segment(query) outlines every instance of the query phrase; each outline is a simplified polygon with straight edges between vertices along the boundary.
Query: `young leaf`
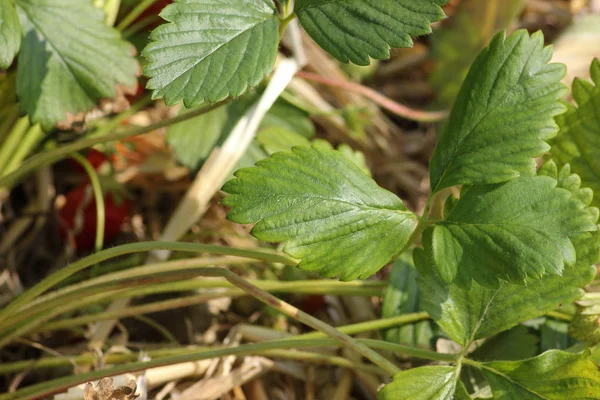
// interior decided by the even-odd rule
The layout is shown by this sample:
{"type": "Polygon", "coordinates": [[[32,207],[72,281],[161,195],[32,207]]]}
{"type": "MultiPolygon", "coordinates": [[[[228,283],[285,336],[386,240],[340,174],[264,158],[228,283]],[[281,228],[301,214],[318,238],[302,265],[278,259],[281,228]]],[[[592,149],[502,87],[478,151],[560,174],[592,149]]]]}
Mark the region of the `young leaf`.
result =
{"type": "Polygon", "coordinates": [[[600,117],[598,113],[600,109],[600,60],[596,59],[592,64],[590,70],[593,84],[583,80],[576,79],[573,84],[573,96],[578,106],[569,105],[567,113],[557,117],[556,121],[560,127],[560,133],[552,142],[552,147],[551,151],[552,157],[562,165],[569,163],[573,171],[580,175],[585,185],[593,189],[597,195],[593,205],[600,206],[600,156],[600,117]]]}
{"type": "Polygon", "coordinates": [[[436,91],[439,103],[448,106],[452,105],[475,57],[489,42],[498,31],[508,28],[517,15],[522,11],[524,0],[485,1],[477,0],[462,0],[457,12],[451,19],[452,23],[436,31],[431,35],[432,47],[432,57],[436,60],[436,65],[429,80],[436,91]]]}
{"type": "Polygon", "coordinates": [[[556,188],[557,181],[549,177],[535,176],[516,179],[503,184],[474,186],[463,191],[459,200],[445,220],[439,222],[424,236],[424,245],[443,279],[448,282],[456,281],[463,286],[468,286],[473,279],[483,286],[497,287],[500,280],[523,284],[527,277],[540,279],[544,273],[561,274],[565,264],[573,265],[575,261],[575,249],[569,239],[580,233],[596,230],[596,215],[590,214],[585,204],[565,189],[556,188]]]}
{"type": "Polygon", "coordinates": [[[252,86],[256,86],[273,68],[276,58],[279,40],[279,22],[273,2],[269,0],[179,0],[167,7],[159,15],[170,23],[161,25],[149,35],[151,42],[143,52],[148,62],[143,73],[151,78],[146,86],[153,91],[153,98],[163,98],[169,106],[183,100],[186,107],[196,106],[206,101],[214,103],[231,96],[239,96],[252,86]]]}
{"type": "Polygon", "coordinates": [[[497,289],[487,289],[474,282],[468,290],[453,284],[448,285],[432,274],[432,264],[425,252],[421,249],[415,249],[414,254],[415,263],[421,274],[419,281],[419,288],[430,295],[422,298],[423,307],[450,338],[466,347],[474,340],[487,337],[510,328],[517,324],[539,316],[580,298],[585,293],[581,288],[593,280],[596,271],[593,265],[600,260],[600,233],[595,231],[592,235],[586,234],[575,239],[574,244],[578,259],[574,266],[566,268],[562,276],[553,275],[544,277],[540,280],[529,280],[526,286],[504,283],[497,289]]]}
{"type": "Polygon", "coordinates": [[[56,123],[65,119],[67,115],[86,111],[94,107],[99,99],[114,97],[116,84],[131,86],[135,84],[138,65],[132,53],[133,47],[122,39],[116,30],[104,24],[104,13],[92,5],[91,0],[15,0],[23,32],[22,47],[18,58],[17,91],[22,110],[28,113],[33,123],[39,122],[45,131],[51,129],[56,123]]]}
{"type": "Polygon", "coordinates": [[[412,37],[431,33],[431,23],[440,20],[445,16],[440,6],[448,2],[448,0],[295,0],[295,11],[304,29],[321,47],[338,60],[345,63],[350,62],[360,65],[369,65],[370,58],[381,59],[389,58],[391,48],[412,47],[412,37]]]}
{"type": "Polygon", "coordinates": [[[323,275],[332,277],[339,275],[342,281],[368,277],[382,267],[407,243],[416,223],[416,216],[405,208],[401,200],[391,193],[381,188],[357,166],[340,153],[320,146],[294,148],[290,151],[275,153],[252,168],[236,171],[236,178],[226,183],[222,190],[232,195],[224,199],[224,204],[232,206],[227,219],[244,224],[257,223],[251,233],[259,239],[270,242],[287,242],[283,250],[290,255],[301,260],[299,266],[307,270],[317,270],[323,275]]]}
{"type": "Polygon", "coordinates": [[[18,15],[13,3],[12,0],[0,0],[0,68],[7,69],[12,63],[15,56],[19,50],[21,43],[21,29],[18,15]]]}
{"type": "Polygon", "coordinates": [[[505,38],[504,33],[497,34],[489,46],[481,52],[473,64],[457,98],[448,121],[436,147],[431,163],[430,176],[432,193],[457,184],[494,184],[514,179],[523,173],[531,175],[535,172],[535,163],[532,158],[542,154],[550,148],[544,140],[553,136],[558,129],[553,117],[566,109],[558,100],[567,90],[560,81],[565,72],[564,66],[559,64],[547,64],[551,57],[551,49],[543,46],[543,37],[540,32],[530,36],[526,31],[520,30],[505,38]]]}
{"type": "Polygon", "coordinates": [[[537,399],[568,400],[577,399],[600,399],[600,372],[598,366],[591,360],[589,351],[579,354],[553,350],[536,357],[521,361],[501,361],[485,363],[482,370],[490,384],[495,399],[501,400],[524,399],[522,400],[537,399]]]}
{"type": "Polygon", "coordinates": [[[470,398],[466,392],[463,385],[458,379],[458,372],[456,367],[446,366],[425,366],[407,370],[399,373],[394,376],[392,382],[384,387],[378,394],[378,400],[395,400],[399,399],[422,400],[461,400],[470,398]]]}

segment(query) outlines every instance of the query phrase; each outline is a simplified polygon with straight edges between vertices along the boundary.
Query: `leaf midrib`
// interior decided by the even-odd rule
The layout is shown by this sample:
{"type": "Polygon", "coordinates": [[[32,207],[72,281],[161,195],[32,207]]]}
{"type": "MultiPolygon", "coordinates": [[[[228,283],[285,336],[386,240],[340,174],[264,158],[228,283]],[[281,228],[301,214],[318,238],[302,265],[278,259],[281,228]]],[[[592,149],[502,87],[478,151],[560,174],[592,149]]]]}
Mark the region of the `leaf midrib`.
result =
{"type": "MultiPolygon", "coordinates": [[[[432,190],[432,193],[436,193],[440,184],[443,182],[447,173],[457,156],[459,151],[467,140],[488,115],[497,108],[501,106],[508,95],[513,93],[517,87],[522,86],[523,73],[535,51],[531,51],[524,65],[516,84],[512,87],[485,113],[481,117],[465,135],[459,142],[454,151],[452,156],[448,162],[436,185],[432,190]]],[[[491,87],[494,87],[499,78],[500,72],[512,54],[515,48],[521,43],[522,39],[511,49],[511,52],[507,58],[503,61],[502,65],[499,69],[495,80],[491,87]]],[[[503,44],[506,44],[506,38],[505,38],[503,44]]]]}
{"type": "MultiPolygon", "coordinates": [[[[333,197],[317,196],[306,194],[301,194],[295,195],[289,194],[272,194],[270,195],[250,195],[250,197],[261,199],[265,199],[279,197],[305,198],[310,199],[314,199],[328,201],[332,201],[345,204],[353,207],[358,208],[365,210],[371,210],[382,211],[380,210],[391,211],[400,214],[416,215],[408,209],[404,210],[386,207],[384,206],[378,207],[374,205],[352,203],[352,202],[337,197],[333,197]]],[[[232,193],[233,194],[241,195],[242,194],[232,193]]]]}

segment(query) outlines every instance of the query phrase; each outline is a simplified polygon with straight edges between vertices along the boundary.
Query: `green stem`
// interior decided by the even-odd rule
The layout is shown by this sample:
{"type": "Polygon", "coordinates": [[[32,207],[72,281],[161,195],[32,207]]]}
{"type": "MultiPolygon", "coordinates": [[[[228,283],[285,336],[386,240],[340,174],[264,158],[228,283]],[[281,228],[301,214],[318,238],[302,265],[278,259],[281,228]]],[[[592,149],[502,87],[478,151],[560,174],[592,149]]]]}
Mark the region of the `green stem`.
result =
{"type": "Polygon", "coordinates": [[[23,137],[26,133],[29,128],[30,128],[29,117],[25,116],[18,120],[9,133],[6,138],[2,143],[0,150],[0,176],[3,176],[6,166],[12,157],[19,145],[23,137]]]}
{"type": "MultiPolygon", "coordinates": [[[[137,362],[81,374],[61,378],[26,387],[15,392],[0,395],[0,400],[31,400],[64,391],[71,387],[87,382],[113,376],[141,371],[152,368],[229,356],[263,355],[278,358],[296,359],[311,362],[325,362],[347,368],[362,370],[385,375],[386,373],[377,367],[356,363],[340,357],[333,357],[320,354],[292,351],[287,349],[309,348],[329,346],[336,347],[340,345],[329,339],[315,339],[304,341],[289,341],[283,340],[243,345],[236,347],[194,350],[186,349],[179,349],[172,355],[143,362],[137,362]]],[[[130,355],[112,355],[110,362],[134,358],[130,355]]],[[[94,355],[88,355],[85,360],[78,360],[86,362],[94,359],[94,355]]],[[[0,369],[4,369],[4,364],[0,369]]]]}
{"type": "MultiPolygon", "coordinates": [[[[0,374],[6,374],[18,372],[28,369],[39,369],[52,368],[74,364],[84,366],[95,364],[95,356],[87,354],[72,357],[52,357],[29,361],[20,361],[12,363],[7,363],[0,365],[0,374]]],[[[422,313],[416,313],[397,317],[382,319],[365,323],[360,323],[343,326],[336,328],[341,332],[348,334],[357,334],[365,332],[389,328],[400,325],[419,321],[423,317],[422,313]]],[[[428,359],[432,359],[442,361],[452,361],[448,355],[437,355],[437,353],[415,348],[409,346],[393,345],[393,349],[386,345],[379,346],[385,346],[384,350],[390,350],[401,354],[428,359]]],[[[108,353],[103,361],[107,364],[118,364],[138,359],[136,354],[120,354],[108,353]]],[[[285,340],[295,340],[321,339],[323,335],[319,331],[307,334],[285,338],[285,340]]],[[[167,349],[151,351],[147,352],[153,358],[164,357],[170,355],[173,350],[167,349]]],[[[174,350],[183,353],[188,353],[191,349],[186,348],[174,350]]]]}
{"type": "Polygon", "coordinates": [[[104,246],[103,239],[104,241],[105,223],[105,206],[104,195],[97,172],[88,160],[79,153],[74,153],[70,156],[79,163],[85,170],[90,180],[90,183],[92,187],[96,205],[96,220],[95,247],[95,251],[100,251],[104,246]]]}
{"type": "MultiPolygon", "coordinates": [[[[376,320],[358,323],[336,328],[345,334],[352,335],[365,332],[386,329],[400,325],[409,324],[429,319],[429,315],[425,312],[418,312],[416,313],[406,314],[394,317],[378,319],[376,320]]],[[[312,332],[306,334],[298,335],[297,338],[302,339],[314,339],[327,337],[321,332],[312,332]]]]}
{"type": "Polygon", "coordinates": [[[566,313],[560,311],[554,310],[555,311],[551,311],[546,314],[547,316],[552,318],[568,322],[572,322],[573,316],[566,313]]]}
{"type": "Polygon", "coordinates": [[[147,126],[86,139],[83,139],[55,149],[41,153],[30,158],[23,163],[19,169],[5,176],[0,177],[0,188],[10,187],[17,183],[23,178],[39,168],[56,162],[76,152],[102,143],[124,139],[140,135],[178,123],[198,116],[209,112],[231,101],[230,99],[215,104],[197,109],[166,120],[147,126]]]}
{"type": "Polygon", "coordinates": [[[142,0],[120,21],[116,28],[118,31],[122,31],[128,27],[132,23],[157,0],[142,0]]]}
{"type": "Polygon", "coordinates": [[[84,258],[61,269],[46,278],[16,298],[0,312],[0,321],[8,319],[11,315],[19,312],[21,308],[58,283],[72,275],[84,269],[108,259],[131,253],[143,252],[161,249],[175,251],[194,253],[210,253],[251,258],[263,261],[279,263],[292,266],[296,265],[296,261],[287,256],[263,250],[230,248],[216,245],[172,242],[141,242],[123,245],[104,250],[84,258]]]}
{"type": "MultiPolygon", "coordinates": [[[[196,279],[189,279],[179,282],[168,281],[162,284],[155,285],[145,284],[140,287],[122,291],[115,290],[100,298],[95,298],[92,303],[85,302],[80,304],[61,305],[57,298],[58,307],[51,304],[40,310],[35,310],[37,315],[47,318],[66,313],[99,302],[164,293],[221,288],[225,290],[194,295],[129,307],[120,310],[108,311],[42,324],[37,323],[39,329],[30,330],[30,333],[37,332],[44,332],[69,328],[98,321],[118,319],[196,305],[219,298],[244,296],[245,292],[232,286],[226,282],[212,281],[196,279]]],[[[340,282],[320,281],[301,281],[289,282],[267,281],[256,281],[251,282],[262,290],[273,293],[320,294],[361,296],[381,295],[382,288],[358,287],[349,287],[340,282]]]]}
{"type": "Polygon", "coordinates": [[[2,171],[2,175],[6,175],[18,169],[25,158],[31,154],[44,138],[44,133],[39,124],[33,126],[25,133],[10,160],[6,165],[4,170],[2,171]]]}

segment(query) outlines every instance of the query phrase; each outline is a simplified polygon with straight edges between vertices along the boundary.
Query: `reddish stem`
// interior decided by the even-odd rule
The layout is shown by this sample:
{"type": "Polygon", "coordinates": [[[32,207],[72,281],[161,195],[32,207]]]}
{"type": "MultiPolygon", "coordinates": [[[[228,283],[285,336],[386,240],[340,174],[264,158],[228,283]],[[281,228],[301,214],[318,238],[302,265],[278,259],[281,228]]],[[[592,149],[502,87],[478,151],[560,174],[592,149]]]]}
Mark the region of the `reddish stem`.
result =
{"type": "Polygon", "coordinates": [[[296,74],[297,77],[335,87],[344,89],[361,94],[380,106],[397,115],[412,120],[422,122],[437,122],[445,119],[449,116],[447,111],[434,111],[430,112],[421,110],[416,110],[404,105],[398,103],[374,90],[362,85],[352,82],[329,78],[313,73],[305,71],[301,71],[296,74]]]}

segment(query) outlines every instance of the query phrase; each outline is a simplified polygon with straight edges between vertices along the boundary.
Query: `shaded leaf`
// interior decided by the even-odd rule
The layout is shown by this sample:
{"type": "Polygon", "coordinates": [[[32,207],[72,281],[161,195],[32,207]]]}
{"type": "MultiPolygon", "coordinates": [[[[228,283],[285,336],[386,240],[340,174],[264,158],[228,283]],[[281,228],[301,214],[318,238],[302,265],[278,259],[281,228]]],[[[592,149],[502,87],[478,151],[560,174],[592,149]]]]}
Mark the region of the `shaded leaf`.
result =
{"type": "Polygon", "coordinates": [[[227,107],[220,107],[220,108],[194,118],[173,125],[168,128],[167,141],[174,151],[177,161],[182,164],[193,170],[199,169],[221,137],[223,133],[223,129],[228,119],[227,107]]]}
{"type": "Polygon", "coordinates": [[[303,136],[287,129],[275,127],[272,127],[261,130],[258,134],[256,139],[269,155],[281,151],[285,151],[290,149],[295,146],[310,146],[311,142],[303,136]]]}
{"type": "Polygon", "coordinates": [[[553,350],[531,359],[520,361],[502,361],[485,363],[482,371],[490,383],[495,399],[500,400],[517,399],[521,400],[538,399],[566,400],[581,399],[600,399],[600,372],[597,365],[591,360],[589,351],[579,354],[570,353],[557,350],[553,350]]]}
{"type": "Polygon", "coordinates": [[[422,400],[451,400],[464,398],[466,392],[462,384],[457,385],[458,378],[457,373],[457,368],[449,366],[427,366],[410,369],[399,373],[394,376],[392,383],[388,384],[378,393],[378,400],[395,400],[399,399],[422,400]],[[459,392],[459,396],[455,396],[455,392],[459,392]]]}
{"type": "Polygon", "coordinates": [[[21,28],[18,15],[13,3],[12,0],[0,0],[0,68],[7,69],[12,63],[14,58],[19,50],[21,43],[21,28]]]}
{"type": "Polygon", "coordinates": [[[104,24],[104,13],[92,5],[91,0],[15,0],[23,32],[21,51],[18,58],[17,92],[22,110],[29,115],[33,123],[39,122],[44,130],[49,130],[58,122],[65,120],[68,114],[75,114],[87,111],[94,107],[100,99],[115,97],[117,83],[130,87],[136,84],[138,65],[132,53],[133,49],[131,45],[122,39],[116,30],[104,24]]]}
{"type": "Polygon", "coordinates": [[[270,242],[286,242],[283,250],[290,255],[301,260],[299,266],[307,270],[315,270],[326,276],[339,276],[343,281],[368,277],[378,270],[393,257],[407,242],[416,223],[416,216],[405,208],[401,200],[391,193],[381,188],[358,167],[338,152],[319,147],[297,147],[290,151],[277,153],[258,163],[256,167],[237,171],[234,179],[226,183],[222,190],[232,195],[224,199],[224,204],[232,206],[227,218],[235,222],[245,224],[256,223],[251,233],[259,239],[270,242]]]}
{"type": "MultiPolygon", "coordinates": [[[[600,61],[596,59],[592,64],[590,71],[593,83],[584,80],[576,79],[573,84],[572,91],[577,107],[569,103],[567,113],[559,116],[555,119],[560,127],[559,135],[552,141],[551,155],[561,165],[570,164],[572,171],[580,175],[584,185],[593,189],[596,194],[600,194],[600,135],[600,61]]],[[[596,195],[593,205],[600,206],[600,195],[596,195]]]]}
{"type": "Polygon", "coordinates": [[[557,321],[550,319],[546,319],[546,320],[540,329],[541,338],[540,347],[541,352],[554,349],[566,350],[575,343],[569,336],[568,331],[569,324],[563,321],[557,321]]]}
{"type": "Polygon", "coordinates": [[[206,101],[214,103],[231,96],[239,96],[250,87],[255,86],[273,69],[277,53],[279,38],[279,21],[272,1],[240,0],[234,2],[218,0],[179,0],[167,7],[160,14],[168,23],[161,25],[150,34],[151,43],[146,47],[143,53],[148,62],[143,73],[151,78],[146,86],[153,91],[153,98],[164,98],[165,102],[170,105],[183,101],[187,108],[199,105],[206,101]]]}
{"type": "Polygon", "coordinates": [[[550,148],[544,140],[553,136],[558,129],[553,117],[566,109],[558,100],[566,93],[566,89],[560,81],[566,68],[559,64],[547,64],[551,57],[551,49],[543,46],[543,37],[540,32],[530,36],[526,31],[520,30],[505,38],[504,33],[496,35],[489,46],[481,52],[473,64],[457,98],[445,129],[440,137],[431,161],[430,177],[432,192],[458,184],[491,184],[507,181],[523,174],[532,175],[535,171],[534,157],[539,156],[550,148]]]}
{"type": "Polygon", "coordinates": [[[484,1],[478,0],[461,0],[457,13],[453,16],[450,24],[432,33],[432,56],[436,62],[436,66],[430,77],[430,81],[437,93],[438,102],[447,106],[452,105],[468,72],[470,67],[476,56],[489,42],[498,31],[508,28],[521,11],[523,7],[523,0],[484,1]]]}
{"type": "Polygon", "coordinates": [[[262,128],[275,128],[287,130],[308,139],[312,138],[315,134],[315,128],[314,124],[311,120],[308,113],[283,100],[279,99],[274,104],[264,118],[261,124],[262,128]]]}
{"type": "Polygon", "coordinates": [[[539,279],[546,273],[561,274],[565,265],[572,265],[575,261],[575,251],[570,239],[583,232],[596,230],[596,216],[589,213],[586,205],[566,189],[556,188],[557,182],[553,178],[537,176],[520,178],[503,184],[479,186],[473,186],[463,191],[459,200],[444,221],[437,222],[434,228],[426,233],[423,242],[442,278],[448,282],[455,280],[462,285],[469,285],[472,279],[485,286],[497,287],[500,280],[523,284],[528,277],[539,279]]]}
{"type": "Polygon", "coordinates": [[[521,324],[509,330],[501,333],[487,340],[476,350],[469,354],[469,358],[481,361],[506,360],[520,360],[532,357],[536,355],[538,351],[538,337],[534,334],[530,333],[526,327],[521,324]]]}
{"type": "Polygon", "coordinates": [[[431,32],[430,24],[445,17],[440,6],[449,0],[295,0],[295,11],[304,29],[321,47],[341,62],[351,62],[358,65],[368,65],[371,59],[389,59],[390,48],[404,48],[412,46],[412,36],[424,35],[431,32]]]}
{"type": "MultiPolygon", "coordinates": [[[[417,284],[417,272],[415,268],[412,264],[412,254],[408,253],[398,258],[392,267],[392,271],[383,301],[382,312],[382,318],[388,318],[420,311],[419,302],[420,293],[417,284]]],[[[397,327],[386,329],[383,333],[385,340],[401,344],[425,347],[430,347],[430,343],[433,336],[429,321],[421,321],[414,324],[407,324],[397,327]]]]}

